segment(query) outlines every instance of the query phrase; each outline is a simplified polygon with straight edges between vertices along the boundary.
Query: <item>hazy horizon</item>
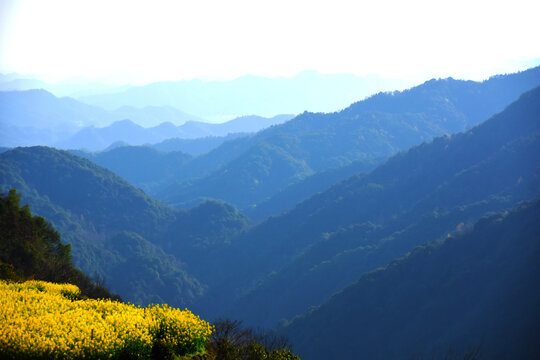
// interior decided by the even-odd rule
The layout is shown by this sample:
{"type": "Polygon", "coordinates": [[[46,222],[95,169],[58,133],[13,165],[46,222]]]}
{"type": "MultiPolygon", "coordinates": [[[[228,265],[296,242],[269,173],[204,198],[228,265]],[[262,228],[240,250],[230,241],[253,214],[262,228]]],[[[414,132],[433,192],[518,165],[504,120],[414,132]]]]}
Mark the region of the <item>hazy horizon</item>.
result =
{"type": "Polygon", "coordinates": [[[409,77],[388,77],[378,74],[370,74],[360,75],[350,72],[323,73],[315,69],[305,69],[291,75],[265,75],[248,73],[231,77],[203,76],[191,78],[173,79],[161,79],[149,80],[142,82],[130,82],[127,78],[119,82],[115,75],[103,77],[86,77],[83,75],[59,78],[46,74],[23,73],[6,71],[0,71],[0,76],[11,77],[14,79],[33,79],[45,82],[51,85],[73,85],[96,84],[113,87],[139,87],[149,85],[155,83],[180,82],[184,81],[219,82],[227,82],[249,77],[255,77],[267,79],[291,79],[307,73],[314,73],[325,76],[340,75],[349,75],[361,78],[379,78],[385,80],[393,80],[407,85],[393,90],[402,90],[412,86],[418,85],[431,79],[449,78],[453,78],[457,80],[466,80],[481,81],[486,80],[493,76],[515,73],[540,66],[540,57],[529,59],[513,66],[510,70],[490,73],[486,73],[481,77],[470,77],[447,75],[449,76],[431,76],[411,78],[409,77]]]}
{"type": "Polygon", "coordinates": [[[338,1],[331,4],[304,1],[263,3],[237,0],[232,2],[206,1],[202,2],[162,1],[150,4],[140,2],[106,1],[85,2],[56,0],[47,2],[7,0],[0,5],[0,72],[27,74],[50,82],[83,80],[115,84],[143,85],[152,82],[196,79],[207,80],[229,80],[248,75],[268,77],[291,77],[303,71],[313,70],[323,74],[352,74],[360,76],[376,75],[386,78],[406,80],[418,83],[427,79],[451,77],[459,79],[482,80],[492,75],[520,71],[540,64],[540,46],[535,39],[540,27],[535,18],[537,6],[533,1],[521,0],[511,4],[482,1],[473,3],[462,1],[444,4],[418,0],[404,4],[396,1],[365,4],[349,1],[338,1]]]}

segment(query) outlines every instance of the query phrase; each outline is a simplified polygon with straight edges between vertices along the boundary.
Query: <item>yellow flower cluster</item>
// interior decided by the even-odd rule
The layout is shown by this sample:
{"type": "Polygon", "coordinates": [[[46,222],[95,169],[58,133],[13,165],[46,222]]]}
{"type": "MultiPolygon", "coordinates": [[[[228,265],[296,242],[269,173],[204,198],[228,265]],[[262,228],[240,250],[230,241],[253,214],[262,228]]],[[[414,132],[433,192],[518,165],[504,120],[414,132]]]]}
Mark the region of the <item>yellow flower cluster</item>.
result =
{"type": "Polygon", "coordinates": [[[68,284],[55,284],[39,281],[30,281],[23,283],[10,283],[0,280],[0,357],[6,358],[79,359],[85,358],[100,359],[116,358],[125,353],[136,354],[142,358],[149,357],[155,343],[159,341],[171,347],[178,354],[182,355],[202,351],[213,329],[208,323],[188,311],[157,305],[144,308],[129,304],[108,300],[70,300],[80,295],[80,291],[76,286],[68,284]]]}

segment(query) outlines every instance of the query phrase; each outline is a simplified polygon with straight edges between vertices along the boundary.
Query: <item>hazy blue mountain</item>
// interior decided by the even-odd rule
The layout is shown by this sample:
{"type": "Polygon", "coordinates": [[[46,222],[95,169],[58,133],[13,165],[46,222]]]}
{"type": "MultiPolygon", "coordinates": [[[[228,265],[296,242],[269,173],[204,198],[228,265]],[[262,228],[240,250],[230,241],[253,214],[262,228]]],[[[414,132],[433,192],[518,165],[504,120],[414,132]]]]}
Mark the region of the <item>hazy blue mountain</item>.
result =
{"type": "MultiPolygon", "coordinates": [[[[103,150],[104,152],[112,150],[117,148],[122,147],[130,146],[129,144],[123,141],[116,141],[103,150]]],[[[89,152],[84,150],[72,150],[71,152],[75,154],[75,155],[82,156],[78,154],[76,152],[87,154],[89,154],[89,152]]],[[[87,157],[85,156],[87,155],[83,156],[81,157],[87,157]]]]}
{"type": "Polygon", "coordinates": [[[38,144],[51,144],[74,133],[83,126],[88,126],[92,124],[103,125],[113,120],[112,116],[105,110],[76,101],[70,98],[58,98],[43,90],[29,90],[27,91],[20,91],[0,92],[0,119],[1,145],[6,146],[16,146],[38,144]]]}
{"type": "Polygon", "coordinates": [[[44,90],[29,90],[25,91],[16,91],[0,92],[0,99],[1,121],[3,125],[8,125],[22,127],[34,127],[40,129],[53,128],[61,126],[69,126],[73,127],[106,124],[112,120],[112,116],[105,110],[79,102],[71,98],[58,98],[44,90]]]}
{"type": "MultiPolygon", "coordinates": [[[[96,163],[105,167],[121,176],[129,177],[134,185],[143,188],[152,195],[172,184],[176,184],[180,179],[185,180],[199,176],[218,166],[220,162],[224,161],[244,150],[243,143],[248,141],[250,135],[240,136],[229,137],[238,141],[221,141],[221,146],[227,150],[213,157],[210,161],[196,162],[192,160],[179,162],[175,155],[165,156],[167,152],[180,153],[176,151],[162,151],[154,149],[151,145],[144,146],[147,150],[139,149],[139,146],[125,146],[125,150],[114,152],[113,157],[106,154],[113,150],[97,152],[74,150],[68,150],[76,155],[91,159],[96,163]],[[137,154],[147,157],[138,162],[137,154]],[[139,183],[137,179],[152,179],[151,183],[143,180],[139,183]],[[168,174],[162,177],[152,175],[153,173],[162,174],[168,174]],[[132,167],[126,166],[131,163],[132,167]],[[231,147],[227,147],[230,142],[231,147]],[[150,160],[153,156],[155,160],[150,160]]],[[[197,147],[198,139],[188,139],[197,147]]],[[[201,201],[193,201],[192,206],[197,205],[201,201]]],[[[206,139],[199,139],[204,143],[206,139]]],[[[172,142],[177,142],[173,138],[172,142]]]]}
{"type": "MultiPolygon", "coordinates": [[[[280,216],[271,218],[252,229],[231,247],[229,255],[219,258],[223,263],[214,266],[232,269],[221,281],[224,287],[235,288],[236,295],[245,292],[232,309],[232,314],[249,322],[269,326],[320,304],[363,273],[384,265],[430,239],[435,239],[472,223],[489,211],[501,211],[522,200],[531,199],[540,195],[540,122],[540,87],[525,94],[504,111],[465,133],[437,138],[433,142],[415,147],[393,157],[367,175],[354,176],[299,204],[295,208],[280,216]],[[238,274],[250,274],[240,278],[238,274]]],[[[221,303],[226,304],[227,300],[221,297],[221,303]]],[[[221,287],[213,291],[224,291],[221,287]]]]}
{"type": "Polygon", "coordinates": [[[160,139],[149,132],[141,126],[136,124],[128,119],[114,122],[110,125],[100,128],[92,126],[86,127],[79,131],[68,139],[57,142],[54,146],[64,149],[85,149],[91,151],[95,151],[103,149],[118,141],[123,141],[135,144],[145,143],[150,137],[150,141],[160,139]]]}
{"type": "Polygon", "coordinates": [[[299,203],[318,193],[326,190],[335,184],[356,174],[367,173],[382,163],[384,159],[375,159],[373,160],[355,161],[349,165],[322,171],[309,176],[298,182],[288,186],[267,200],[245,209],[245,213],[252,219],[256,221],[261,221],[273,215],[280,215],[283,211],[294,208],[299,203]]]}
{"type": "Polygon", "coordinates": [[[192,185],[188,182],[171,190],[167,188],[161,192],[165,194],[174,191],[168,198],[171,203],[180,208],[186,207],[185,202],[173,202],[169,199],[187,200],[188,207],[193,201],[200,202],[208,198],[212,198],[231,203],[241,209],[251,206],[269,197],[278,189],[284,188],[292,182],[296,182],[313,173],[304,161],[295,158],[281,148],[264,142],[260,142],[246,152],[227,164],[225,168],[199,180],[194,181],[192,185]]]}
{"type": "MultiPolygon", "coordinates": [[[[271,126],[281,124],[292,119],[295,115],[284,114],[271,117],[263,117],[254,115],[246,116],[241,116],[225,122],[217,124],[205,123],[197,125],[203,127],[211,136],[225,136],[234,133],[254,133],[271,126]]],[[[182,129],[187,132],[184,127],[187,127],[187,123],[182,129]]]]}
{"type": "Polygon", "coordinates": [[[178,127],[169,122],[162,123],[157,126],[149,128],[145,128],[128,119],[123,119],[104,127],[99,127],[91,126],[83,128],[70,137],[62,141],[56,142],[55,147],[63,149],[84,149],[88,151],[98,151],[103,150],[116,143],[124,143],[128,145],[139,145],[157,143],[169,138],[185,135],[180,131],[178,127]]]}
{"type": "Polygon", "coordinates": [[[49,83],[32,76],[25,75],[14,73],[8,74],[0,74],[0,91],[20,91],[42,89],[47,91],[59,97],[70,96],[70,97],[79,96],[87,96],[125,90],[130,87],[125,85],[117,86],[101,83],[87,79],[75,79],[67,80],[57,83],[49,83]]]}
{"type": "Polygon", "coordinates": [[[191,156],[178,151],[162,152],[150,147],[144,146],[120,146],[107,151],[95,153],[88,153],[72,151],[76,155],[87,158],[99,165],[109,169],[114,169],[114,171],[125,179],[146,191],[152,189],[156,184],[173,177],[177,170],[191,160],[191,156]]]}
{"type": "Polygon", "coordinates": [[[377,359],[404,358],[443,358],[451,348],[457,355],[478,348],[482,358],[497,359],[515,359],[536,358],[540,350],[538,339],[540,332],[540,312],[537,305],[540,301],[540,269],[537,261],[540,254],[540,199],[520,206],[515,210],[483,218],[469,232],[448,238],[443,243],[433,243],[417,248],[402,259],[394,261],[384,268],[365,274],[356,282],[331,298],[327,303],[296,319],[284,330],[291,339],[299,355],[305,360],[362,358],[377,359]]]}
{"type": "MultiPolygon", "coordinates": [[[[243,133],[267,127],[274,124],[281,123],[291,118],[293,115],[281,115],[271,118],[265,118],[257,116],[242,117],[220,124],[214,124],[196,121],[189,121],[179,126],[175,125],[171,122],[163,122],[156,126],[145,128],[131,120],[124,119],[103,127],[90,126],[82,129],[72,136],[65,140],[57,142],[54,146],[64,149],[85,149],[91,151],[100,151],[117,142],[124,142],[130,145],[148,145],[158,143],[171,138],[193,139],[214,136],[226,136],[233,133],[239,132],[243,133]]],[[[136,114],[135,118],[144,117],[150,110],[144,108],[138,116],[135,109],[131,109],[127,114],[136,114]]],[[[166,110],[161,112],[155,108],[151,110],[156,117],[165,114],[165,118],[169,118],[166,110]]]]}
{"type": "MultiPolygon", "coordinates": [[[[189,162],[178,176],[176,183],[157,188],[151,194],[164,202],[181,206],[211,197],[223,200],[243,209],[267,200],[287,187],[316,172],[347,165],[355,161],[371,162],[375,159],[386,158],[400,151],[442,135],[466,130],[486,119],[491,115],[502,110],[522,93],[540,83],[540,66],[520,73],[494,77],[483,82],[464,81],[451,79],[433,80],[405,91],[379,94],[354,104],[339,112],[326,114],[318,113],[304,113],[285,123],[259,132],[253,136],[225,143],[212,151],[189,162]],[[273,180],[265,181],[266,176],[271,176],[273,180]],[[215,184],[227,184],[222,187],[215,184]]],[[[280,209],[285,209],[291,205],[285,204],[280,209]]]]}
{"type": "Polygon", "coordinates": [[[192,114],[208,119],[254,114],[272,116],[283,113],[300,113],[306,110],[313,111],[333,111],[341,109],[353,102],[377,92],[410,86],[401,81],[385,79],[374,76],[363,77],[347,74],[320,74],[314,71],[305,71],[291,78],[267,78],[249,75],[228,81],[209,81],[191,80],[154,83],[111,94],[83,97],[79,100],[111,110],[124,106],[172,106],[192,114]]]}
{"type": "Polygon", "coordinates": [[[178,127],[182,133],[184,138],[198,138],[210,136],[226,136],[235,133],[247,133],[256,132],[268,127],[286,122],[295,116],[283,114],[267,118],[253,115],[249,116],[241,116],[222,123],[212,123],[197,121],[190,121],[178,127]]]}
{"type": "MultiPolygon", "coordinates": [[[[167,139],[181,137],[191,138],[194,134],[188,134],[179,127],[170,122],[165,122],[153,127],[145,128],[130,120],[125,119],[115,122],[108,126],[99,128],[93,126],[84,128],[69,138],[56,144],[56,147],[64,149],[85,149],[91,151],[98,151],[106,149],[111,145],[119,142],[131,145],[150,145],[154,143],[159,143],[167,139]]],[[[201,136],[207,136],[207,133],[202,132],[201,136]]]]}
{"type": "Polygon", "coordinates": [[[0,91],[21,91],[35,89],[45,89],[49,85],[40,80],[29,78],[15,78],[5,81],[0,81],[0,91]]]}
{"type": "Polygon", "coordinates": [[[151,147],[157,150],[165,152],[180,151],[195,156],[204,154],[218,147],[226,141],[232,140],[247,135],[246,133],[233,133],[226,136],[209,136],[200,138],[192,139],[171,138],[155,144],[152,144],[151,147]]]}
{"type": "MultiPolygon", "coordinates": [[[[12,188],[17,188],[22,197],[22,203],[31,203],[32,211],[47,218],[61,234],[63,241],[72,244],[75,264],[90,275],[97,274],[105,277],[107,284],[127,300],[145,303],[157,301],[180,305],[190,304],[204,293],[206,286],[186,270],[187,263],[195,260],[166,254],[160,244],[174,242],[178,249],[195,252],[209,244],[224,242],[246,226],[246,220],[230,206],[218,203],[203,204],[192,211],[176,211],[152,199],[117,175],[89,161],[66,152],[43,147],[17,148],[0,154],[0,192],[5,193],[12,188]],[[198,219],[185,226],[187,219],[198,219]],[[196,217],[202,212],[206,218],[196,217]],[[205,218],[212,219],[212,223],[205,222],[205,218]]],[[[199,269],[200,264],[189,264],[190,269],[199,269]]]]}
{"type": "Polygon", "coordinates": [[[107,111],[100,108],[88,105],[67,97],[59,98],[44,90],[28,90],[26,91],[10,91],[0,92],[0,145],[10,147],[36,145],[48,145],[63,148],[84,148],[95,151],[105,149],[114,142],[121,141],[134,145],[157,143],[170,138],[192,138],[214,136],[224,136],[234,132],[252,132],[290,119],[293,115],[281,115],[271,118],[252,116],[235,119],[221,124],[204,123],[201,119],[171,107],[148,107],[142,108],[126,107],[113,111],[107,111]],[[152,127],[144,127],[140,125],[152,125],[152,127]]]}
{"type": "Polygon", "coordinates": [[[129,119],[138,124],[146,128],[158,126],[162,123],[170,123],[179,126],[189,121],[197,121],[202,122],[203,118],[188,114],[173,107],[169,106],[164,106],[160,107],[154,106],[149,106],[141,108],[137,107],[125,106],[112,111],[119,119],[129,119]]]}
{"type": "Polygon", "coordinates": [[[5,83],[3,82],[7,82],[21,78],[23,78],[28,77],[14,72],[9,72],[11,73],[0,73],[0,82],[5,83]]]}

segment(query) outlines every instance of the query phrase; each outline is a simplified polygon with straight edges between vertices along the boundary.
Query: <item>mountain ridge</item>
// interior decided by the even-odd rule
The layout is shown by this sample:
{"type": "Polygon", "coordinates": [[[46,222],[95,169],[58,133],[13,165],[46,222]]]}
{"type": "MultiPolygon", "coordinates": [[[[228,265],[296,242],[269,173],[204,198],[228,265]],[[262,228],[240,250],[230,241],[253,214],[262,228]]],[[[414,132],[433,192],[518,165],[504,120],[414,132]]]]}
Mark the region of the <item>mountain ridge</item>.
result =
{"type": "Polygon", "coordinates": [[[207,118],[227,116],[231,117],[250,114],[257,114],[265,116],[272,116],[282,113],[299,113],[305,110],[318,111],[330,111],[342,108],[355,101],[378,91],[404,87],[404,82],[373,77],[359,77],[348,74],[322,74],[312,71],[308,71],[289,78],[266,78],[258,76],[245,76],[227,81],[202,81],[197,79],[191,80],[160,82],[131,88],[115,94],[99,95],[79,98],[81,101],[111,109],[126,105],[138,106],[143,105],[152,105],[157,106],[170,105],[196,115],[207,118]]]}
{"type": "Polygon", "coordinates": [[[220,203],[202,204],[193,212],[174,210],[149,197],[141,190],[134,187],[116,174],[89,161],[66,152],[45,147],[15,148],[0,154],[0,191],[5,192],[12,188],[17,188],[24,202],[30,203],[34,212],[49,219],[61,235],[64,242],[71,244],[76,265],[89,274],[104,277],[111,289],[119,289],[126,300],[148,303],[157,301],[175,304],[190,304],[204,293],[206,284],[191,273],[201,266],[189,259],[177,258],[161,248],[166,239],[173,239],[178,249],[195,252],[192,247],[197,246],[203,249],[208,246],[201,243],[218,244],[225,241],[247,225],[246,219],[231,207],[220,203]],[[129,274],[135,276],[123,282],[123,272],[129,264],[129,274]],[[203,223],[204,218],[213,218],[212,226],[203,223]],[[202,219],[193,216],[201,211],[204,215],[202,219]],[[186,226],[187,219],[199,219],[186,226]],[[187,272],[186,260],[191,263],[187,272]],[[127,243],[139,244],[126,247],[127,243]],[[137,260],[130,263],[129,258],[137,260]]]}
{"type": "MultiPolygon", "coordinates": [[[[281,216],[273,217],[256,226],[235,243],[236,248],[230,253],[242,253],[235,258],[235,271],[244,272],[249,268],[251,278],[240,282],[234,280],[234,274],[224,281],[244,292],[245,299],[238,298],[233,313],[246,321],[253,321],[254,316],[259,323],[269,326],[299,310],[288,306],[293,298],[306,309],[311,301],[330,296],[338,285],[355,274],[315,276],[309,272],[319,264],[331,264],[332,257],[341,253],[350,255],[358,248],[355,262],[360,265],[381,266],[407,249],[389,242],[396,250],[382,246],[381,240],[396,238],[414,247],[422,240],[407,230],[423,218],[426,225],[415,230],[421,234],[430,229],[440,232],[429,235],[436,237],[451,231],[460,223],[469,224],[490,209],[500,211],[519,201],[529,199],[540,194],[540,172],[536,154],[540,153],[540,142],[537,117],[540,112],[540,87],[527,93],[505,110],[468,132],[446,137],[437,138],[431,143],[418,146],[395,156],[368,174],[354,176],[303,202],[281,216]],[[326,253],[322,258],[312,257],[307,266],[294,263],[317,249],[315,244],[322,244],[327,238],[337,244],[336,249],[326,253]],[[288,282],[302,277],[311,279],[309,283],[319,289],[328,285],[326,294],[313,295],[306,286],[287,286],[288,282]],[[263,313],[257,312],[253,304],[267,304],[269,308],[263,313]],[[473,187],[476,197],[461,190],[479,183],[477,188],[473,187]],[[340,231],[345,231],[341,243],[337,242],[340,231]],[[447,200],[443,202],[438,201],[444,193],[447,200]],[[264,258],[274,258],[273,263],[266,262],[264,258]],[[492,177],[503,170],[504,176],[492,177]],[[271,292],[272,304],[267,303],[271,292]]],[[[361,266],[353,265],[361,271],[368,271],[361,266]]]]}
{"type": "Polygon", "coordinates": [[[191,203],[198,198],[214,197],[229,202],[243,210],[267,200],[287,187],[317,172],[348,165],[355,161],[371,162],[375,159],[383,159],[438,136],[467,130],[498,112],[534,85],[540,85],[540,66],[520,73],[490,79],[483,82],[461,81],[450,79],[429,81],[406,91],[376,94],[339,112],[325,114],[304,112],[286,123],[263,130],[252,136],[227,142],[187,164],[175,181],[155,189],[151,195],[167,203],[174,204],[191,203]],[[236,182],[240,173],[243,179],[251,184],[256,182],[269,164],[279,164],[284,157],[292,160],[274,168],[274,172],[281,172],[279,185],[261,184],[244,196],[238,196],[246,187],[246,183],[236,182]],[[207,184],[220,182],[234,185],[225,191],[207,184]],[[259,156],[262,147],[276,149],[265,157],[259,156]],[[291,173],[289,169],[299,162],[306,164],[291,173]],[[237,161],[241,157],[248,160],[237,161]]]}
{"type": "Polygon", "coordinates": [[[538,217],[540,213],[540,200],[536,199],[521,205],[509,212],[501,213],[480,219],[469,232],[450,237],[441,243],[429,243],[417,248],[403,258],[393,261],[385,267],[365,274],[357,281],[332,297],[327,303],[296,319],[282,330],[291,337],[301,356],[306,359],[343,358],[362,356],[377,359],[417,356],[443,356],[450,346],[459,353],[478,348],[481,354],[493,359],[534,357],[539,349],[535,338],[540,331],[537,321],[540,315],[534,305],[540,297],[536,284],[540,273],[534,259],[540,252],[538,217]],[[339,337],[331,334],[339,328],[339,337]],[[374,299],[380,299],[377,305],[373,304],[374,299]]]}

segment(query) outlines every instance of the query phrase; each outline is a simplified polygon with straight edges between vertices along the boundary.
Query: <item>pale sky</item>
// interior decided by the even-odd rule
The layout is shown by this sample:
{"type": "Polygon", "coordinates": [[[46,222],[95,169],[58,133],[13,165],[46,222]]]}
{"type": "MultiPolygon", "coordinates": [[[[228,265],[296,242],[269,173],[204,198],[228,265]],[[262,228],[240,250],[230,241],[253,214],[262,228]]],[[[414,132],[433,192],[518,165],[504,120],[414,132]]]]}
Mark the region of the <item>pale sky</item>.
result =
{"type": "Polygon", "coordinates": [[[260,1],[256,0],[127,1],[101,0],[84,1],[68,0],[0,0],[0,73],[14,72],[39,75],[58,80],[73,77],[81,77],[135,84],[153,81],[199,78],[208,79],[229,79],[246,74],[269,76],[291,76],[303,70],[316,70],[323,73],[352,73],[360,75],[376,74],[388,77],[419,80],[447,76],[478,80],[494,74],[517,71],[540,64],[540,2],[527,0],[496,1],[452,0],[439,1],[409,0],[405,1],[285,0],[260,1]]]}

